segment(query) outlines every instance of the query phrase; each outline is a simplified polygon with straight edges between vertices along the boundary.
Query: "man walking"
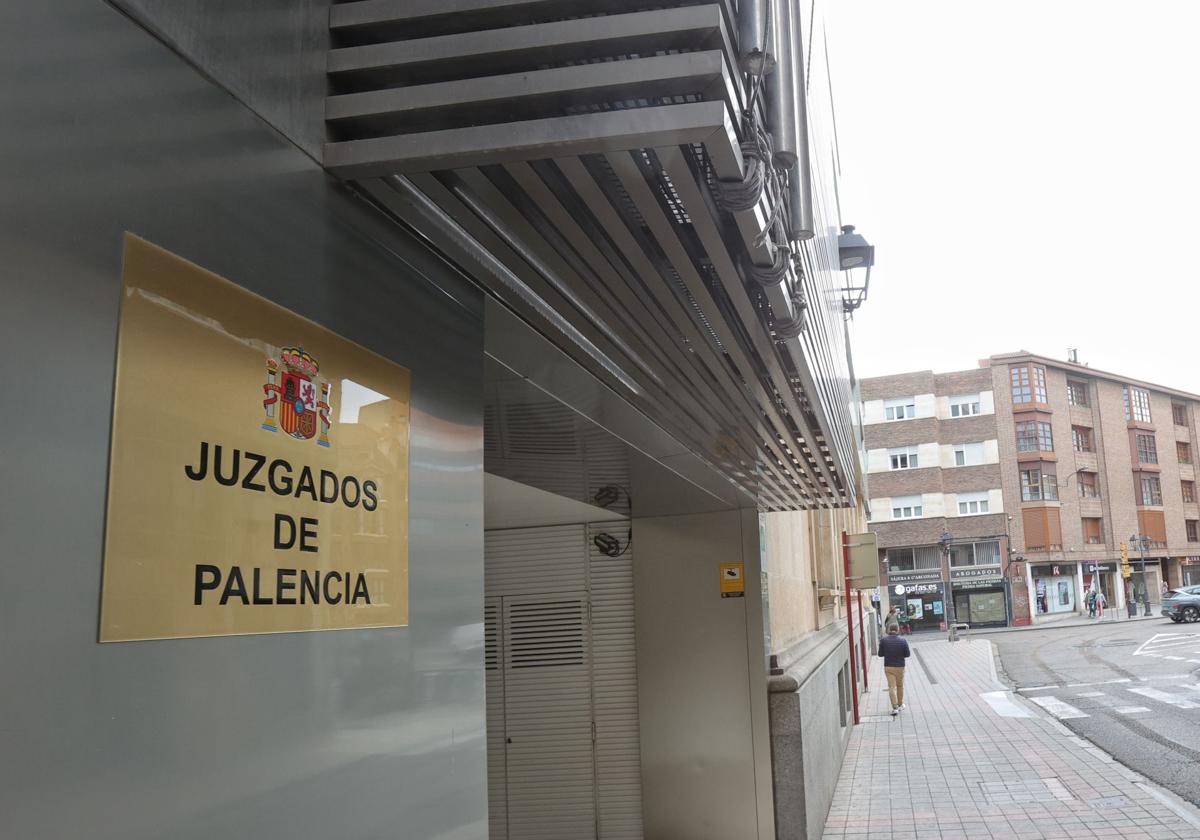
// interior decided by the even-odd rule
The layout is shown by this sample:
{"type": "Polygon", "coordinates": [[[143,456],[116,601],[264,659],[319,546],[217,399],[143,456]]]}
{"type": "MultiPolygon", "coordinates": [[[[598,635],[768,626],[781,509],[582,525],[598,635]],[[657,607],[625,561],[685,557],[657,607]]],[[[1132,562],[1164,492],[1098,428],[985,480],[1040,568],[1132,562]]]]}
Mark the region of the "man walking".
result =
{"type": "Polygon", "coordinates": [[[889,628],[887,636],[880,642],[879,653],[884,659],[884,667],[891,705],[891,715],[896,716],[904,707],[904,687],[905,661],[910,655],[910,649],[907,641],[898,635],[898,629],[889,628]]]}
{"type": "Polygon", "coordinates": [[[899,633],[899,621],[898,608],[893,605],[885,618],[884,623],[884,630],[885,634],[892,633],[899,633]]]}

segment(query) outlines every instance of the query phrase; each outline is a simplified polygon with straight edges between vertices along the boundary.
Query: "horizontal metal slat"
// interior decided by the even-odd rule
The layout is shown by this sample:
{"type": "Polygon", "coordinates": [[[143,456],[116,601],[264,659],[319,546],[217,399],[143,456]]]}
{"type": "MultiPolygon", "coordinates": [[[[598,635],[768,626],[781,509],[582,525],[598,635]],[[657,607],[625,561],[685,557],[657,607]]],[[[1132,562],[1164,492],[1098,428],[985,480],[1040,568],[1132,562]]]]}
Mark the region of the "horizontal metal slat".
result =
{"type": "MultiPolygon", "coordinates": [[[[330,29],[342,37],[369,37],[372,41],[388,36],[397,39],[528,24],[543,21],[598,14],[615,14],[645,8],[645,0],[358,0],[354,2],[335,3],[330,10],[330,29]]],[[[702,5],[713,0],[675,0],[674,6],[702,5]]],[[[733,18],[728,6],[729,0],[722,0],[728,25],[733,18]]]]}
{"type": "Polygon", "coordinates": [[[326,119],[338,133],[400,134],[559,115],[586,105],[687,95],[706,100],[719,100],[734,108],[733,86],[721,51],[705,51],[581,65],[335,95],[326,99],[326,119]]]}
{"type": "Polygon", "coordinates": [[[328,52],[327,71],[334,78],[350,74],[368,77],[371,83],[387,84],[455,78],[536,68],[545,63],[565,63],[602,57],[664,51],[695,50],[724,46],[725,38],[719,6],[710,5],[586,18],[332,49],[328,52]]]}
{"type": "Polygon", "coordinates": [[[398,173],[413,173],[573,155],[599,154],[655,146],[725,142],[731,156],[736,153],[736,140],[727,108],[720,102],[700,102],[603,113],[530,120],[515,123],[461,128],[413,134],[327,143],[324,148],[325,167],[346,178],[362,178],[398,173]]]}

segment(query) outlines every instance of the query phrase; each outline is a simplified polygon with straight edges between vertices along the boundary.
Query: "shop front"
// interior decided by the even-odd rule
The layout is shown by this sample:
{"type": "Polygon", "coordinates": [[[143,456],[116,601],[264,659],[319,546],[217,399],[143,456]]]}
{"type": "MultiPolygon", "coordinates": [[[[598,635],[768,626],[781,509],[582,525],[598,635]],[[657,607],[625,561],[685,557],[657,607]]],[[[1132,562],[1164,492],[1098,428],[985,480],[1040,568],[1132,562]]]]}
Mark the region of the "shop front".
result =
{"type": "Polygon", "coordinates": [[[944,584],[939,567],[888,572],[887,589],[889,606],[898,608],[902,630],[940,629],[944,618],[945,610],[944,584]]]}
{"type": "Polygon", "coordinates": [[[956,622],[974,627],[983,626],[1004,626],[1007,622],[1007,606],[1000,565],[989,567],[952,568],[950,572],[954,606],[954,617],[956,622]]]}
{"type": "Polygon", "coordinates": [[[1200,585],[1200,556],[1188,556],[1180,559],[1180,570],[1181,586],[1187,586],[1200,585]]]}
{"type": "Polygon", "coordinates": [[[1148,615],[1153,614],[1150,605],[1161,603],[1162,588],[1164,577],[1161,558],[1145,558],[1131,557],[1130,566],[1131,570],[1130,577],[1124,581],[1126,604],[1134,604],[1148,615]]]}
{"type": "Polygon", "coordinates": [[[1092,576],[1098,576],[1097,587],[1099,592],[1103,593],[1105,600],[1105,609],[1113,609],[1117,608],[1116,593],[1113,580],[1119,580],[1118,564],[1113,562],[1105,563],[1087,563],[1084,568],[1082,583],[1085,595],[1092,586],[1092,576]]]}
{"type": "Polygon", "coordinates": [[[1078,568],[1076,564],[1048,564],[1032,567],[1031,572],[1034,584],[1035,602],[1034,607],[1036,616],[1062,613],[1077,612],[1081,600],[1077,592],[1077,574],[1078,568]]]}
{"type": "Polygon", "coordinates": [[[940,580],[933,582],[912,582],[900,584],[892,584],[890,592],[892,596],[891,604],[898,607],[903,632],[930,629],[941,629],[945,614],[944,585],[940,580]]]}

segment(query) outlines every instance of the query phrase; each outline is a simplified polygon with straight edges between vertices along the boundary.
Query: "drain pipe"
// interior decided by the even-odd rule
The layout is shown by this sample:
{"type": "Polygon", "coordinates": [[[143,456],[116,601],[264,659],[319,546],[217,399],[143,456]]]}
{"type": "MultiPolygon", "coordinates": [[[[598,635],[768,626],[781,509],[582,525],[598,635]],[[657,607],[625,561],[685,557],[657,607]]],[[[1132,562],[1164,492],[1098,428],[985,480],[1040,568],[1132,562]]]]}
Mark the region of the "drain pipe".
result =
{"type": "Polygon", "coordinates": [[[850,552],[849,536],[844,530],[841,534],[844,573],[843,582],[843,602],[845,609],[847,622],[851,683],[850,689],[853,701],[853,720],[855,725],[860,724],[857,654],[856,650],[853,617],[853,613],[850,607],[849,590],[851,581],[850,552]]]}
{"type": "Polygon", "coordinates": [[[757,78],[769,74],[775,65],[774,51],[768,39],[771,35],[768,17],[771,0],[742,0],[738,9],[739,68],[749,76],[757,78]]]}
{"type": "Polygon", "coordinates": [[[809,147],[806,68],[802,20],[798,8],[788,16],[791,43],[790,68],[794,93],[795,149],[796,165],[789,177],[790,236],[794,241],[810,240],[815,234],[812,203],[812,184],[809,147]]]}
{"type": "Polygon", "coordinates": [[[770,3],[770,29],[776,62],[776,70],[767,80],[767,123],[773,142],[773,163],[778,169],[791,170],[797,162],[797,122],[795,112],[796,99],[794,63],[792,14],[789,0],[764,0],[770,3]]]}

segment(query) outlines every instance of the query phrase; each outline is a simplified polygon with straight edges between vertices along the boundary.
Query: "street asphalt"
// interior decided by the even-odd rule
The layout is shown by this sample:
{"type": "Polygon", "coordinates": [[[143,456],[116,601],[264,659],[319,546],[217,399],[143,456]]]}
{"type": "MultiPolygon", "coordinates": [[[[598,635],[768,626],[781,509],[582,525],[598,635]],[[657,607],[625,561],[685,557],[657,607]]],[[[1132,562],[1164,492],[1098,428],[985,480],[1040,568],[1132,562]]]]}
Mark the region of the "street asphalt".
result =
{"type": "MultiPolygon", "coordinates": [[[[1200,804],[1200,624],[1174,624],[1164,618],[1160,620],[1024,631],[987,636],[997,646],[1003,675],[1017,691],[1073,731],[1133,769],[1195,804],[1200,804]]],[[[1096,773],[1107,773],[1106,765],[1097,759],[1096,773]]]]}

